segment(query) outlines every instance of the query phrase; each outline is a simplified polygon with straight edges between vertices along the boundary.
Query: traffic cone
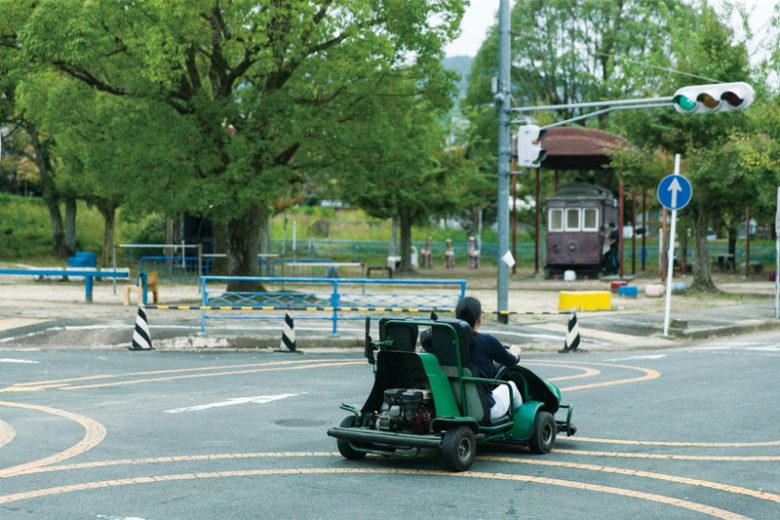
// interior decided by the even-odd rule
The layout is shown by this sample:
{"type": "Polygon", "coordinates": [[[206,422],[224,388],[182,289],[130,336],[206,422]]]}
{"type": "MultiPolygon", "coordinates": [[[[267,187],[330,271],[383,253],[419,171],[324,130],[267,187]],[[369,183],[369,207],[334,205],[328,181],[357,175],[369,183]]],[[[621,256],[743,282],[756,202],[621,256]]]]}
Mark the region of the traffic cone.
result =
{"type": "Polygon", "coordinates": [[[286,349],[292,352],[296,351],[294,324],[294,320],[289,313],[285,313],[284,323],[281,341],[280,344],[280,350],[286,349]]]}
{"type": "Polygon", "coordinates": [[[144,310],[143,305],[139,305],[136,319],[134,332],[131,345],[128,349],[131,350],[154,350],[151,338],[148,324],[146,314],[144,310]]]}
{"type": "Polygon", "coordinates": [[[567,331],[565,338],[564,348],[558,352],[563,353],[577,352],[580,344],[580,335],[577,321],[576,312],[573,310],[571,316],[568,322],[567,331]]]}

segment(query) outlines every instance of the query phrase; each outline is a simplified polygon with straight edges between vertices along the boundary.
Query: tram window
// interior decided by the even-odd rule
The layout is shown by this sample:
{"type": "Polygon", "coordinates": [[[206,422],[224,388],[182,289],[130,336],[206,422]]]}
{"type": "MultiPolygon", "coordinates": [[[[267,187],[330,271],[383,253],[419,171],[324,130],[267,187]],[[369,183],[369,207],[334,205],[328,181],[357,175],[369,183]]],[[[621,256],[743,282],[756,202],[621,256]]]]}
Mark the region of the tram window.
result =
{"type": "Polygon", "coordinates": [[[580,208],[566,208],[566,225],[565,227],[566,231],[580,231],[580,208]]]}
{"type": "Polygon", "coordinates": [[[548,229],[550,232],[563,231],[563,210],[559,208],[554,208],[549,210],[549,218],[548,229]]]}
{"type": "Polygon", "coordinates": [[[599,231],[598,222],[598,208],[583,208],[583,216],[582,231],[599,231]]]}

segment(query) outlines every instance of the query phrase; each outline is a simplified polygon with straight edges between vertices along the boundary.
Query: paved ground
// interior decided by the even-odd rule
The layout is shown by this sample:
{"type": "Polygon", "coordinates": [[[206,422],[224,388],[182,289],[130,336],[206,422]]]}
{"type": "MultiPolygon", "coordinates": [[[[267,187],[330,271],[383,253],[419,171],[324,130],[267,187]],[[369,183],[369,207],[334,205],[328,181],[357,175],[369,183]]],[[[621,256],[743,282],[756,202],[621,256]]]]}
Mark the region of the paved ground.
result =
{"type": "Polygon", "coordinates": [[[775,334],[759,333],[738,338],[691,343],[689,347],[643,351],[593,352],[575,357],[539,352],[524,355],[523,364],[561,387],[565,401],[574,404],[578,435],[559,439],[553,452],[539,457],[521,447],[505,445],[482,446],[471,471],[455,475],[445,472],[435,450],[414,459],[371,457],[352,463],[341,458],[326,430],[345,416],[338,403],[362,403],[372,384],[372,371],[358,353],[198,352],[0,348],[0,519],[15,520],[64,518],[118,520],[288,518],[292,519],[389,518],[537,518],[541,519],[684,518],[780,518],[779,435],[780,410],[767,399],[780,391],[776,373],[780,347],[775,334]]]}
{"type": "MultiPolygon", "coordinates": [[[[355,348],[362,344],[362,321],[340,322],[338,336],[332,336],[329,321],[297,321],[300,354],[271,351],[279,346],[280,321],[209,320],[206,336],[199,336],[200,313],[185,311],[148,311],[155,352],[128,352],[137,309],[123,306],[108,284],[97,284],[94,304],[86,304],[81,284],[1,280],[0,303],[0,519],[76,518],[113,520],[179,518],[416,518],[434,515],[447,518],[701,518],[775,518],[780,516],[778,410],[770,399],[780,392],[776,366],[780,356],[769,283],[734,279],[720,281],[730,292],[713,297],[674,295],[673,318],[688,322],[678,338],[662,337],[663,301],[658,299],[613,300],[613,311],[578,314],[585,355],[560,355],[567,316],[512,316],[509,326],[488,321],[485,329],[524,347],[523,363],[562,388],[565,400],[574,403],[578,435],[560,439],[551,455],[532,456],[523,447],[485,446],[471,471],[454,477],[443,471],[436,451],[411,461],[370,457],[358,463],[342,460],[325,430],[342,419],[339,402],[362,403],[372,383],[371,371],[355,348]]],[[[510,293],[512,310],[554,311],[561,289],[605,289],[607,282],[591,281],[573,283],[513,280],[510,293]]],[[[197,291],[191,287],[162,285],[163,304],[197,304],[197,291]]],[[[478,280],[469,292],[489,303],[495,296],[489,281],[478,280]]]]}

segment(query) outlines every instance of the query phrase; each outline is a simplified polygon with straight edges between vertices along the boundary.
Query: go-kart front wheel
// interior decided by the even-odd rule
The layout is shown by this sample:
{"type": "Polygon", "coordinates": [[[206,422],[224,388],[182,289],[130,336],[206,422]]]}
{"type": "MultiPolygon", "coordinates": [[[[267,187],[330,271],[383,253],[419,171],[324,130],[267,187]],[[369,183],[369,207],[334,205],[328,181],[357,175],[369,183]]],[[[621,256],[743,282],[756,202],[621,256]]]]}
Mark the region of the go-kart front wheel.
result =
{"type": "Polygon", "coordinates": [[[556,437],[556,426],[554,416],[548,412],[544,411],[540,411],[535,418],[532,436],[529,442],[529,446],[532,452],[539,454],[543,454],[551,451],[554,445],[556,437]]]}
{"type": "MultiPolygon", "coordinates": [[[[340,453],[343,457],[349,460],[359,460],[365,457],[366,453],[362,451],[355,450],[347,439],[337,439],[337,446],[340,453]]],[[[345,428],[349,428],[354,426],[357,418],[353,415],[351,415],[344,418],[340,423],[340,427],[345,428]]]]}
{"type": "Polygon", "coordinates": [[[468,426],[458,426],[445,433],[442,443],[442,456],[445,467],[452,471],[464,471],[468,469],[474,461],[476,454],[476,443],[473,431],[468,426]]]}

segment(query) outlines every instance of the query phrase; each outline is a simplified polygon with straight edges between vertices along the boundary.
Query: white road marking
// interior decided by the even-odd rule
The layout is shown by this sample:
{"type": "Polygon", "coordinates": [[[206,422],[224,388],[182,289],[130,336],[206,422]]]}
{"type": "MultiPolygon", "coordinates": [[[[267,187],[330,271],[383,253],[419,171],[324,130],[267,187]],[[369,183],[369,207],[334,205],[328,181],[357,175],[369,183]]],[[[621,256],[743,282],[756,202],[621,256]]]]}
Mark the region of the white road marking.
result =
{"type": "Polygon", "coordinates": [[[780,345],[775,345],[771,346],[767,345],[769,346],[753,347],[748,347],[743,350],[756,351],[769,351],[776,352],[780,351],[780,345]]]}
{"type": "Polygon", "coordinates": [[[639,360],[654,359],[660,359],[668,356],[665,354],[661,354],[659,355],[646,355],[626,357],[616,358],[605,359],[604,361],[610,362],[619,361],[639,360]]]}
{"type": "Polygon", "coordinates": [[[0,363],[9,363],[30,364],[38,364],[41,362],[37,361],[30,360],[11,358],[0,358],[0,363]]]}
{"type": "Polygon", "coordinates": [[[185,412],[206,410],[206,409],[245,404],[252,403],[263,404],[287,398],[305,394],[305,393],[280,394],[249,397],[233,398],[220,402],[182,408],[167,410],[162,413],[174,414],[185,412]]]}

